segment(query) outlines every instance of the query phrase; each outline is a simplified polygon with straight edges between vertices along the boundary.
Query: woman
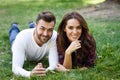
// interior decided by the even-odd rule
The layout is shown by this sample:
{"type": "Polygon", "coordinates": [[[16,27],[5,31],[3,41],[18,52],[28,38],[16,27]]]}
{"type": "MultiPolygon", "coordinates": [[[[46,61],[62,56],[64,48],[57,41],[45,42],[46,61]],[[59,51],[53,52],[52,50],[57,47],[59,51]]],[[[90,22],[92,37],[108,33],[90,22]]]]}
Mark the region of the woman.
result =
{"type": "Polygon", "coordinates": [[[83,17],[77,12],[71,12],[66,14],[65,14],[61,22],[58,27],[57,45],[57,48],[59,56],[59,63],[61,63],[57,65],[56,69],[59,71],[65,71],[69,69],[79,68],[82,69],[86,69],[94,66],[95,61],[96,57],[96,44],[94,39],[92,35],[89,31],[87,24],[83,17]]]}

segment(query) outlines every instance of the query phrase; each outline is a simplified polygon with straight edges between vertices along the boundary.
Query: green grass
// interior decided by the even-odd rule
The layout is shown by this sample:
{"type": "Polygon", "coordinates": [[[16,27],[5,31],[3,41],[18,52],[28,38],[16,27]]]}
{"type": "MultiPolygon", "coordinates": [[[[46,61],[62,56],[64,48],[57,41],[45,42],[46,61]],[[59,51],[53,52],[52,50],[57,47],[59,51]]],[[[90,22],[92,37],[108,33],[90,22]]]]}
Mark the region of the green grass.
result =
{"type": "MultiPolygon", "coordinates": [[[[11,0],[7,1],[5,0],[1,0],[0,3],[0,49],[0,80],[11,80],[9,79],[16,80],[28,80],[28,79],[23,77],[17,76],[14,75],[11,70],[12,61],[11,57],[12,58],[10,50],[10,45],[8,37],[8,33],[10,26],[11,23],[15,21],[18,22],[19,22],[21,30],[22,29],[28,28],[28,22],[32,20],[35,21],[36,17],[39,12],[44,10],[48,10],[52,11],[55,15],[57,19],[56,29],[64,13],[65,13],[72,10],[76,10],[88,5],[94,4],[95,3],[90,3],[89,0],[76,0],[72,1],[66,0],[55,0],[57,1],[51,0],[44,0],[46,1],[40,0],[11,0]]],[[[97,44],[97,52],[98,58],[96,62],[96,66],[93,68],[83,71],[81,71],[78,69],[71,70],[71,72],[62,73],[58,72],[53,73],[48,71],[47,76],[43,77],[33,77],[29,80],[119,80],[120,78],[120,61],[120,32],[119,28],[120,22],[120,17],[115,17],[113,18],[105,18],[107,19],[99,18],[86,18],[87,22],[89,26],[90,30],[94,36],[97,44]]],[[[30,70],[38,63],[32,62],[25,62],[25,66],[24,64],[25,69],[30,70]]],[[[44,66],[47,67],[47,60],[45,59],[43,60],[42,61],[44,66]]],[[[92,2],[96,0],[91,0],[91,2],[92,2]]],[[[102,1],[104,0],[100,0],[102,1]]]]}

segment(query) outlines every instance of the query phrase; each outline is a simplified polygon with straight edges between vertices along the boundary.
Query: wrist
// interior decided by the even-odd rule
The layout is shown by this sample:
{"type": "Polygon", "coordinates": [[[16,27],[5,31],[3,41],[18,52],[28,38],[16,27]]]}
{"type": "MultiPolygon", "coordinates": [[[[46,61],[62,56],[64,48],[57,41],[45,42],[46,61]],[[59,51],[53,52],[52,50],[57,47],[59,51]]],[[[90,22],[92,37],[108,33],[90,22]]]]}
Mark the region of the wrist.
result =
{"type": "Polygon", "coordinates": [[[65,51],[65,54],[71,55],[72,53],[72,51],[68,49],[65,51]]]}
{"type": "Polygon", "coordinates": [[[65,53],[65,54],[70,55],[71,55],[71,52],[66,50],[65,53]]]}

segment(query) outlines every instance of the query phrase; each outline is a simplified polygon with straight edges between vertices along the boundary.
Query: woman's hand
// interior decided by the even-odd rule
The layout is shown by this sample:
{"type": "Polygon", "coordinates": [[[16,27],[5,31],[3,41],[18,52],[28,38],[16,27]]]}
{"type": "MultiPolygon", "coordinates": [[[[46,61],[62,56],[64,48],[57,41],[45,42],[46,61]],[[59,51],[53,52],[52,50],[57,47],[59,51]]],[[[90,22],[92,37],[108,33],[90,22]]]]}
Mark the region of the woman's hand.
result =
{"type": "Polygon", "coordinates": [[[82,41],[78,40],[75,40],[77,41],[73,41],[70,45],[65,52],[65,53],[70,54],[77,50],[77,49],[81,48],[81,43],[80,42],[82,41]]]}
{"type": "Polygon", "coordinates": [[[43,68],[42,63],[38,63],[38,65],[32,70],[30,75],[33,76],[45,76],[46,74],[45,68],[43,68]]]}
{"type": "Polygon", "coordinates": [[[68,69],[66,69],[63,65],[59,64],[57,64],[56,69],[58,71],[60,71],[65,72],[70,70],[68,69]]]}

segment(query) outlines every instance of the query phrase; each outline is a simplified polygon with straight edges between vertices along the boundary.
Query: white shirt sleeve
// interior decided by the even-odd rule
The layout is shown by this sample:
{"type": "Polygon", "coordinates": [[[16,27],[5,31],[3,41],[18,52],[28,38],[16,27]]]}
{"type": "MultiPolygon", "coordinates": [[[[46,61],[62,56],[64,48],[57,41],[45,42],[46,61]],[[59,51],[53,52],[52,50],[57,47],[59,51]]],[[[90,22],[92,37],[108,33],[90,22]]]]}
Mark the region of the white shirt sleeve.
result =
{"type": "Polygon", "coordinates": [[[46,70],[46,71],[49,70],[54,70],[55,69],[58,62],[58,56],[56,48],[56,46],[55,46],[51,48],[50,49],[48,57],[49,65],[49,66],[46,70]]]}
{"type": "MultiPolygon", "coordinates": [[[[46,70],[46,71],[50,70],[54,70],[55,69],[58,62],[58,56],[56,43],[56,39],[52,41],[51,40],[50,46],[48,58],[49,64],[49,66],[46,70]]],[[[55,35],[55,39],[56,37],[58,35],[55,35]]],[[[57,33],[56,32],[56,34],[57,34],[57,33]]]]}
{"type": "Polygon", "coordinates": [[[55,69],[58,62],[58,55],[56,51],[57,51],[55,47],[54,47],[50,49],[48,57],[49,65],[49,67],[45,70],[54,70],[55,69]]]}
{"type": "Polygon", "coordinates": [[[23,70],[23,66],[25,59],[25,46],[22,41],[19,40],[21,40],[20,36],[18,39],[17,37],[13,44],[12,49],[12,72],[17,75],[20,75],[24,77],[30,77],[30,74],[31,72],[24,69],[23,70]],[[17,41],[17,42],[16,43],[16,41],[17,41]]]}

